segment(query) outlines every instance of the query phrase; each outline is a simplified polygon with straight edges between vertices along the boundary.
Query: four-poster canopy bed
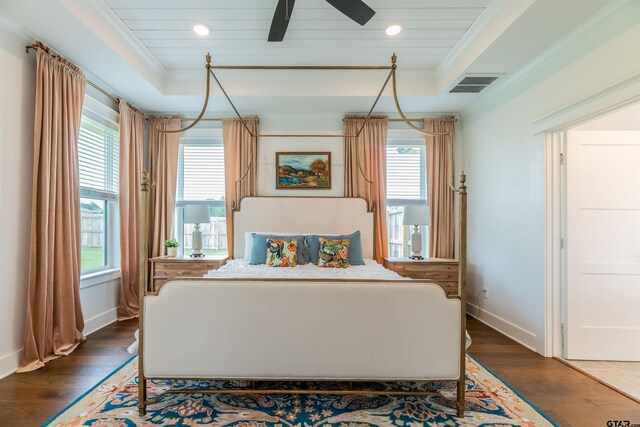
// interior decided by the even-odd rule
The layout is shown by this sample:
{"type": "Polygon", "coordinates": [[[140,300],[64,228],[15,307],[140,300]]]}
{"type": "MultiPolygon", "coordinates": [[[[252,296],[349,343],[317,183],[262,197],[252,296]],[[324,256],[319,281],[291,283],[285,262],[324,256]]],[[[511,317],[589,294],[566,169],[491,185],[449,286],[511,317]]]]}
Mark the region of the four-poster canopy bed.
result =
{"type": "MultiPolygon", "coordinates": [[[[158,401],[163,394],[149,400],[147,396],[147,380],[185,379],[250,381],[251,388],[200,390],[170,390],[164,393],[230,393],[391,394],[434,394],[430,392],[390,390],[381,391],[347,388],[323,390],[255,388],[255,381],[297,380],[302,381],[423,381],[457,381],[457,414],[463,416],[465,399],[466,325],[465,313],[467,209],[465,175],[460,175],[460,186],[454,187],[452,166],[449,185],[459,196],[458,252],[459,274],[457,295],[447,296],[439,285],[423,280],[280,278],[227,278],[213,277],[167,280],[157,292],[150,291],[147,282],[148,241],[146,217],[147,196],[154,185],[147,172],[142,171],[139,315],[139,412],[144,415],[147,405],[158,401]]],[[[179,133],[194,127],[204,116],[209,98],[212,77],[251,137],[359,137],[390,80],[398,114],[411,128],[426,136],[453,136],[447,133],[429,132],[412,124],[399,107],[396,84],[396,54],[389,66],[232,66],[212,65],[210,54],[206,58],[206,93],[202,111],[192,123],[182,129],[153,131],[161,133],[179,133]],[[352,135],[266,134],[251,131],[214,73],[215,69],[288,70],[390,70],[359,131],[352,135]]],[[[378,207],[359,198],[251,197],[237,200],[239,186],[251,169],[251,163],[236,182],[233,209],[235,249],[244,249],[246,235],[256,232],[336,235],[361,230],[365,257],[373,258],[375,228],[372,214],[378,207]],[[296,215],[296,209],[303,206],[310,215],[296,215]]],[[[369,186],[374,180],[366,176],[358,158],[358,171],[369,186]]],[[[452,162],[453,151],[451,142],[449,153],[452,162]]]]}

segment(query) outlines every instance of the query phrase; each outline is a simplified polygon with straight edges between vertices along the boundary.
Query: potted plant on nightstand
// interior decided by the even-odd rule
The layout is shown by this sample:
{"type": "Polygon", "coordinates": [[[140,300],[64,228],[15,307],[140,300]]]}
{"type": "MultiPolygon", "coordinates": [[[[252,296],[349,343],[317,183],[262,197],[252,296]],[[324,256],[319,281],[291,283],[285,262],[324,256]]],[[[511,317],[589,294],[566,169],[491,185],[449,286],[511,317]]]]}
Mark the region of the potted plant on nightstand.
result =
{"type": "Polygon", "coordinates": [[[180,244],[176,239],[169,239],[164,242],[164,246],[166,247],[167,252],[167,256],[172,257],[176,257],[177,255],[178,248],[180,244]]]}

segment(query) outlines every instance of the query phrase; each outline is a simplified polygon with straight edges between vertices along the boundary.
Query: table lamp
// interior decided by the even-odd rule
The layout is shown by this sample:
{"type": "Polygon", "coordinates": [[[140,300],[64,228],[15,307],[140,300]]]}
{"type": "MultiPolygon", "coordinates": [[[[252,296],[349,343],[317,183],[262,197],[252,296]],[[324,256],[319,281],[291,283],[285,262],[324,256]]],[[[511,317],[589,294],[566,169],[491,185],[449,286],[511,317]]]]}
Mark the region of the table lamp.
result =
{"type": "Polygon", "coordinates": [[[429,207],[425,204],[419,204],[415,205],[409,205],[404,207],[403,220],[403,225],[413,225],[414,229],[411,238],[411,253],[410,258],[420,260],[424,259],[422,255],[422,237],[419,228],[420,225],[430,225],[430,214],[429,207]]]}
{"type": "Polygon", "coordinates": [[[200,230],[200,224],[208,223],[210,222],[209,209],[209,205],[195,204],[186,205],[184,209],[184,223],[195,224],[195,227],[192,233],[192,250],[191,257],[202,257],[206,256],[202,252],[202,233],[200,230]]]}

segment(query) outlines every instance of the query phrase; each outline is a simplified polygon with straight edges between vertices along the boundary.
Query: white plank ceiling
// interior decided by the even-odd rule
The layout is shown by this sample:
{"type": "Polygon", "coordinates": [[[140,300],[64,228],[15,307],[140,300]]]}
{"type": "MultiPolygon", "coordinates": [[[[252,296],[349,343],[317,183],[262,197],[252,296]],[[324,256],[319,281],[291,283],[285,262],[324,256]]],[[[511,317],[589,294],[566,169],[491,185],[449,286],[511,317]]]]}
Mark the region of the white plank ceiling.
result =
{"type": "Polygon", "coordinates": [[[324,0],[297,0],[284,42],[269,44],[266,40],[277,0],[103,0],[131,32],[167,70],[173,71],[201,69],[204,56],[209,50],[214,56],[214,63],[229,65],[312,65],[386,65],[394,51],[398,54],[402,68],[433,69],[440,63],[485,9],[492,0],[365,0],[377,13],[363,28],[339,12],[324,0]],[[199,37],[192,32],[192,25],[197,22],[204,22],[213,29],[208,37],[199,37]],[[383,29],[392,22],[400,22],[405,30],[394,38],[386,36],[383,29]]]}

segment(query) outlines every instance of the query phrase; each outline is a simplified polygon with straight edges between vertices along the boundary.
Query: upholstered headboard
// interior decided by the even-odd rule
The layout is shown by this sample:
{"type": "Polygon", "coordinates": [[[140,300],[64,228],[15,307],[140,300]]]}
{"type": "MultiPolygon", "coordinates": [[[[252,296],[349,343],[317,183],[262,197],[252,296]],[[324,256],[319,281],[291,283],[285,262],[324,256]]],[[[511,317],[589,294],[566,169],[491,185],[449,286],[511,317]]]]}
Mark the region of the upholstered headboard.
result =
{"type": "Polygon", "coordinates": [[[241,200],[240,210],[234,213],[234,258],[243,258],[245,251],[245,233],[259,231],[281,233],[304,234],[348,234],[360,230],[364,257],[372,260],[374,251],[374,224],[373,213],[367,211],[367,204],[364,199],[356,198],[328,197],[247,197],[241,200]]]}

